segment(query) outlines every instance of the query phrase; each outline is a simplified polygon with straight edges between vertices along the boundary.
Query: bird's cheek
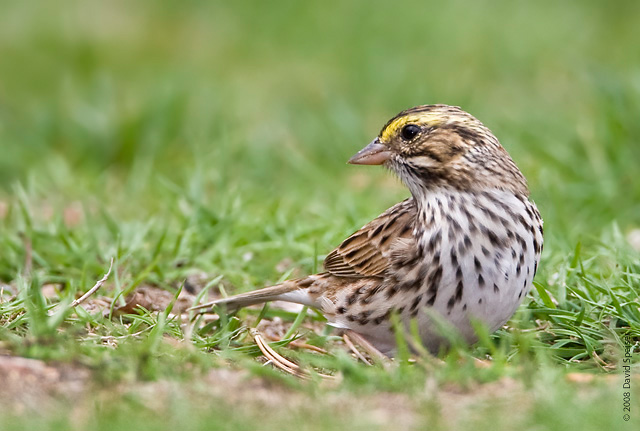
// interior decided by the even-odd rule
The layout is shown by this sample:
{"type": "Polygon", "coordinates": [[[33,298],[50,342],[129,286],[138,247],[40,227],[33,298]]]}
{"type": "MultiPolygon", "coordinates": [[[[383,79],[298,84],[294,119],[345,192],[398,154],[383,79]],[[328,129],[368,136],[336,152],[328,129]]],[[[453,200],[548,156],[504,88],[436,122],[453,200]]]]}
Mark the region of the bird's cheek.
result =
{"type": "Polygon", "coordinates": [[[426,156],[415,156],[408,159],[408,161],[413,165],[425,169],[434,168],[438,166],[439,164],[437,161],[430,157],[426,156]]]}

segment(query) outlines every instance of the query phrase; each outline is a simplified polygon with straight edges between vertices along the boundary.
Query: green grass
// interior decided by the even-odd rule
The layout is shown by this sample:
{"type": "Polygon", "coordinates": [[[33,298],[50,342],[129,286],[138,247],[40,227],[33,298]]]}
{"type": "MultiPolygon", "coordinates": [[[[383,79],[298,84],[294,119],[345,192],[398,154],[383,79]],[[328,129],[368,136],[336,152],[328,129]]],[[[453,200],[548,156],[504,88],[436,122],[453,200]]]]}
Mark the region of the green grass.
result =
{"type": "MultiPolygon", "coordinates": [[[[247,428],[312,429],[384,429],[395,420],[379,412],[389,408],[417,429],[475,425],[479,429],[631,429],[640,419],[635,407],[629,423],[623,423],[620,368],[625,334],[635,343],[635,374],[640,336],[640,254],[628,243],[629,234],[640,227],[640,144],[640,58],[638,51],[640,6],[634,1],[607,4],[595,1],[539,2],[257,2],[60,2],[4,2],[0,22],[0,282],[0,352],[88,368],[94,386],[81,414],[73,405],[38,415],[0,407],[1,429],[68,429],[70,422],[97,429],[247,428]],[[308,324],[323,326],[318,317],[307,318],[299,330],[336,355],[322,356],[285,346],[275,348],[304,365],[341,374],[342,382],[331,387],[316,379],[304,383],[256,362],[259,352],[245,330],[260,312],[248,310],[213,324],[192,327],[165,312],[101,315],[69,304],[102,277],[114,256],[114,273],[96,295],[114,300],[115,308],[138,286],[154,285],[176,294],[186,278],[199,275],[232,293],[273,283],[295,271],[302,274],[318,269],[325,254],[351,232],[409,193],[381,169],[346,166],[345,161],[373,138],[387,119],[402,109],[425,103],[445,103],[463,106],[493,130],[524,172],[545,222],[545,248],[535,288],[506,329],[470,348],[460,346],[438,363],[420,356],[414,364],[400,360],[390,369],[363,366],[341,351],[329,333],[308,334],[308,324]],[[277,408],[234,386],[235,396],[207,392],[202,376],[227,368],[255,377],[281,404],[277,408]],[[594,373],[598,378],[587,384],[570,383],[567,373],[594,373]],[[497,385],[496,395],[514,393],[512,401],[486,402],[485,391],[497,385]],[[145,388],[164,394],[160,406],[146,399],[145,388]],[[407,411],[386,404],[385,399],[402,400],[407,411]],[[43,297],[42,286],[54,285],[57,295],[43,297]],[[473,358],[493,358],[488,367],[478,367],[473,358]]],[[[293,324],[297,315],[270,310],[263,316],[293,324]]],[[[632,401],[638,406],[640,381],[635,380],[632,401]]]]}

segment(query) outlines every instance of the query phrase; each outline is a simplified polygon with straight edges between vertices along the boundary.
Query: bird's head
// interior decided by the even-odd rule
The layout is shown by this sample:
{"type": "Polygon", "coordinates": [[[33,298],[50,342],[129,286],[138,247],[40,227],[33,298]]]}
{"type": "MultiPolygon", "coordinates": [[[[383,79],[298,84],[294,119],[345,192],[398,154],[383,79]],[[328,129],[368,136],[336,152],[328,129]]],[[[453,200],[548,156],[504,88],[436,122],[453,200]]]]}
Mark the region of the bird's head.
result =
{"type": "Polygon", "coordinates": [[[528,195],[526,181],[510,157],[490,130],[474,117],[457,107],[445,105],[423,105],[401,112],[389,121],[374,140],[350,159],[349,164],[384,165],[396,173],[410,189],[413,195],[426,192],[434,187],[447,187],[465,190],[479,190],[495,188],[512,191],[519,194],[528,195]]]}

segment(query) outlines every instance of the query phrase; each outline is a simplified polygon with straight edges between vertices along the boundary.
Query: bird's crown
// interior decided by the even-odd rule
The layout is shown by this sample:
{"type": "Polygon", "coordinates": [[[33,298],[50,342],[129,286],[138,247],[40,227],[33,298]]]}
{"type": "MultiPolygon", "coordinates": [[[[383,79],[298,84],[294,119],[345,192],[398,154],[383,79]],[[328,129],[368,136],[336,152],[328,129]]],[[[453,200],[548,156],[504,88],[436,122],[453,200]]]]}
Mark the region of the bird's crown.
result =
{"type": "Polygon", "coordinates": [[[406,125],[415,125],[429,128],[433,128],[456,124],[461,126],[465,126],[471,129],[481,127],[485,129],[481,122],[474,117],[458,107],[441,104],[435,104],[433,105],[421,105],[401,112],[386,123],[379,134],[379,138],[381,142],[388,143],[398,135],[406,125]]]}

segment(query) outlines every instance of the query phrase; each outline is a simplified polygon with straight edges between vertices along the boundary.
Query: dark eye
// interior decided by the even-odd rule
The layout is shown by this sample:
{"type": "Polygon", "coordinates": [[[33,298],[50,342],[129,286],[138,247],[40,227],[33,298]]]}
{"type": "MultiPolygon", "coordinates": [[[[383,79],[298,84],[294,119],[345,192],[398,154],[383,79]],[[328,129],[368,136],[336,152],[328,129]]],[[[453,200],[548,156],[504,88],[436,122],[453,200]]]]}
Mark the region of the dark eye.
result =
{"type": "Polygon", "coordinates": [[[409,141],[416,137],[420,131],[420,127],[416,125],[412,124],[411,124],[404,126],[401,131],[402,138],[405,140],[409,141]]]}

